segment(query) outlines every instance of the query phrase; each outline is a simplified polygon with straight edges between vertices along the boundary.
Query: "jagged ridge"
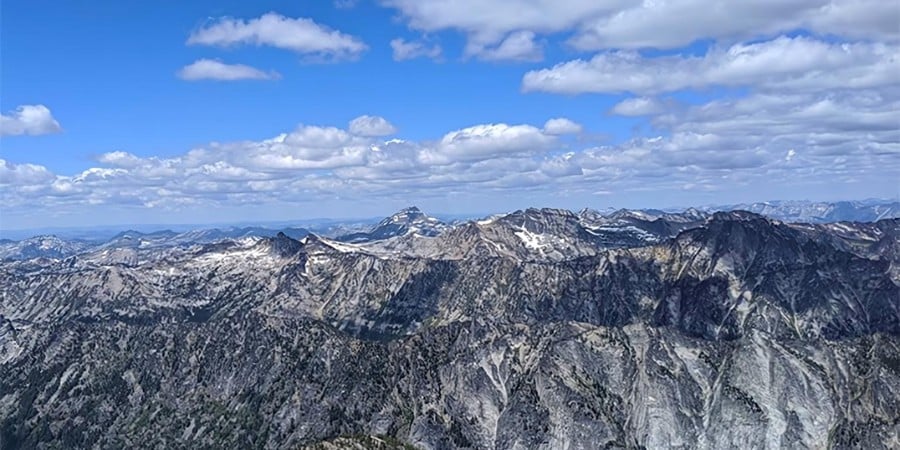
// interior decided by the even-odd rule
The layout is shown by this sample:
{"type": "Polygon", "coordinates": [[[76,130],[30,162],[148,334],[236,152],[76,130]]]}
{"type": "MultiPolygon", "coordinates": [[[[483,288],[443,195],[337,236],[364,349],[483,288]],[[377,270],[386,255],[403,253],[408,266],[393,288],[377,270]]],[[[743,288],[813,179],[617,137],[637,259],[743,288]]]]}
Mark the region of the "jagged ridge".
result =
{"type": "Polygon", "coordinates": [[[377,245],[355,245],[313,235],[297,240],[283,234],[194,246],[121,265],[81,257],[0,264],[0,282],[7,288],[0,307],[0,437],[3,448],[55,445],[69,448],[164,445],[291,447],[351,435],[379,435],[424,448],[696,447],[889,447],[896,438],[900,413],[900,280],[896,275],[900,219],[869,224],[788,225],[745,212],[718,213],[704,219],[679,221],[624,215],[600,219],[567,211],[531,209],[456,227],[432,237],[409,238],[411,251],[392,253],[377,245]],[[591,231],[603,226],[637,227],[653,239],[611,244],[591,231]]]}

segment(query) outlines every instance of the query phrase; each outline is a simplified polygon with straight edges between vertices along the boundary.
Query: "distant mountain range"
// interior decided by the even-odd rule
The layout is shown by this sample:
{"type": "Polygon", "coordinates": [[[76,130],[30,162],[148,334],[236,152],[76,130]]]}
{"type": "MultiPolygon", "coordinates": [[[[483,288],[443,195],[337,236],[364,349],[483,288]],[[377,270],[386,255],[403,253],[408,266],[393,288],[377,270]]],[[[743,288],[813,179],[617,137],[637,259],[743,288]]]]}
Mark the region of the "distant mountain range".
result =
{"type": "Polygon", "coordinates": [[[870,222],[888,218],[900,217],[900,202],[895,201],[870,200],[866,201],[812,202],[802,201],[779,201],[732,205],[708,208],[709,211],[723,211],[742,210],[755,213],[786,222],[805,223],[856,222],[870,222]]]}
{"type": "MultiPolygon", "coordinates": [[[[102,251],[124,255],[130,250],[141,251],[172,247],[184,247],[230,239],[274,237],[279,232],[297,240],[311,234],[349,243],[372,243],[405,236],[434,237],[453,228],[474,222],[458,221],[448,223],[427,215],[415,206],[397,212],[372,226],[358,220],[345,222],[331,221],[324,226],[267,228],[258,226],[215,228],[202,228],[178,232],[168,230],[145,232],[132,230],[121,232],[109,239],[67,239],[51,235],[41,235],[18,241],[6,239],[0,241],[0,259],[26,260],[36,258],[64,258],[82,253],[102,251]]],[[[785,222],[800,223],[869,222],[887,218],[900,217],[900,202],[870,200],[851,202],[820,202],[782,201],[707,207],[663,211],[654,209],[632,210],[627,209],[600,211],[585,209],[577,214],[556,210],[583,225],[593,241],[607,241],[611,245],[621,245],[625,242],[647,243],[670,237],[685,227],[704,221],[717,211],[747,211],[785,222]]],[[[513,221],[523,213],[516,211],[503,220],[513,221]]],[[[396,248],[405,244],[401,242],[390,242],[387,247],[396,248]]]]}

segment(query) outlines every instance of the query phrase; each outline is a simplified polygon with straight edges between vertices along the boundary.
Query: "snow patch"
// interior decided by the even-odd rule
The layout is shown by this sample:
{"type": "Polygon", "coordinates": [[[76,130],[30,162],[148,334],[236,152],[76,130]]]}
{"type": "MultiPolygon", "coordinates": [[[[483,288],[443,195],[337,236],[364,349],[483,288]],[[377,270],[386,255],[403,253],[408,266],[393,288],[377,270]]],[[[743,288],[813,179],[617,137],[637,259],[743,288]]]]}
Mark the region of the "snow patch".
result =
{"type": "Polygon", "coordinates": [[[523,243],[527,248],[535,250],[540,250],[550,245],[548,237],[544,235],[533,233],[524,228],[519,231],[513,232],[523,243]]]}
{"type": "Polygon", "coordinates": [[[360,252],[361,248],[357,246],[339,242],[320,238],[323,243],[332,248],[340,252],[347,253],[353,253],[360,252]]]}

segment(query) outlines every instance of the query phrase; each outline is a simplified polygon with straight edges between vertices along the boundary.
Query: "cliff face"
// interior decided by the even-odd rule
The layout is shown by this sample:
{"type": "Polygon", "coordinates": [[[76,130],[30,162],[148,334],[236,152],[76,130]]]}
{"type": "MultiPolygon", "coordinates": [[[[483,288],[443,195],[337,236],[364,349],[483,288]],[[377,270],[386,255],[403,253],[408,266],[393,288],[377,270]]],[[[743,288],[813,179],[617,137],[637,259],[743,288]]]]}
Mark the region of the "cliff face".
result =
{"type": "Polygon", "coordinates": [[[786,225],[749,213],[718,213],[706,219],[598,223],[562,210],[526,210],[488,221],[467,223],[433,235],[405,234],[362,244],[349,244],[311,236],[298,241],[284,235],[133,254],[126,265],[93,253],[57,260],[6,261],[0,268],[0,448],[98,448],[122,447],[360,448],[377,446],[435,448],[895,448],[900,439],[900,286],[897,254],[900,219],[870,224],[786,225]]]}

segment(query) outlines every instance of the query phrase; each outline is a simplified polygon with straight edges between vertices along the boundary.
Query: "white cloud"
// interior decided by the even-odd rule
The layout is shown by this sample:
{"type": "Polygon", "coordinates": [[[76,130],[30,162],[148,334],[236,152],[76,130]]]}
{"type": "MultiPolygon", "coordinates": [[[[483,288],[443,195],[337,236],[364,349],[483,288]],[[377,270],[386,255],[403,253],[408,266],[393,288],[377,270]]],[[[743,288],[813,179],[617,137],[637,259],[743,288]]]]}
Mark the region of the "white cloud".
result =
{"type": "Polygon", "coordinates": [[[595,50],[611,48],[674,48],[684,46],[702,38],[743,38],[765,35],[794,28],[800,16],[824,2],[799,0],[777,1],[733,2],[721,0],[676,0],[661,2],[646,2],[621,10],[616,14],[596,19],[584,27],[570,42],[581,50],[595,50]]]}
{"type": "Polygon", "coordinates": [[[204,59],[200,59],[186,66],[179,70],[178,75],[182,79],[191,81],[202,80],[217,80],[228,81],[252,79],[259,80],[270,80],[280,78],[280,74],[274,71],[269,72],[265,72],[250,66],[239,64],[226,64],[216,60],[204,59]]]}
{"type": "Polygon", "coordinates": [[[535,40],[535,34],[530,31],[520,31],[508,35],[498,46],[491,48],[480,47],[474,52],[480,59],[492,61],[539,61],[543,59],[543,54],[541,46],[535,40]]]}
{"type": "Polygon", "coordinates": [[[726,49],[711,49],[705,56],[697,57],[679,55],[650,58],[631,52],[618,51],[599,54],[587,61],[580,59],[558,64],[552,68],[527,72],[523,78],[523,90],[528,91],[542,91],[567,94],[632,92],[638,94],[650,94],[711,86],[750,86],[762,89],[798,89],[815,90],[846,87],[865,88],[894,84],[900,67],[898,47],[877,43],[859,43],[851,44],[831,43],[804,37],[780,37],[774,40],[751,44],[736,44],[726,49]]]}
{"type": "Polygon", "coordinates": [[[636,97],[626,99],[614,105],[610,112],[614,114],[625,116],[642,116],[658,114],[664,111],[664,107],[656,99],[647,97],[636,97]]]}
{"type": "Polygon", "coordinates": [[[327,27],[307,18],[290,18],[271,12],[254,19],[247,20],[224,17],[214,21],[193,32],[187,40],[187,44],[228,47],[240,44],[263,45],[289,50],[301,54],[333,59],[341,59],[354,58],[367,49],[366,45],[358,38],[327,27]]]}
{"type": "Polygon", "coordinates": [[[372,142],[367,138],[359,137],[335,127],[300,126],[292,132],[259,142],[252,141],[213,145],[209,148],[193,152],[194,163],[210,164],[222,160],[223,156],[237,166],[265,171],[329,169],[363,164],[372,142]]]}
{"type": "Polygon", "coordinates": [[[554,118],[548,120],[544,125],[543,129],[545,134],[554,135],[577,134],[582,132],[583,127],[579,124],[567,118],[554,118]]]}
{"type": "Polygon", "coordinates": [[[587,19],[614,12],[616,8],[627,4],[626,0],[607,2],[584,0],[525,0],[499,1],[464,0],[385,0],[383,4],[397,9],[413,29],[425,31],[458,30],[467,36],[466,56],[492,60],[525,60],[530,61],[540,59],[541,52],[534,39],[537,34],[559,32],[576,28],[587,19]]]}
{"type": "Polygon", "coordinates": [[[15,164],[0,158],[0,185],[6,186],[13,185],[20,187],[28,187],[43,183],[52,182],[56,177],[48,170],[44,166],[32,164],[15,164]]]}
{"type": "Polygon", "coordinates": [[[111,166],[118,167],[130,168],[139,166],[142,163],[142,159],[130,153],[122,151],[114,151],[103,154],[98,157],[98,161],[111,166]]]}
{"type": "Polygon", "coordinates": [[[538,128],[528,125],[509,125],[500,123],[473,126],[448,133],[436,144],[423,150],[419,157],[423,163],[442,165],[460,161],[476,161],[488,159],[504,155],[536,153],[547,149],[555,143],[554,137],[544,133],[538,128]]]}
{"type": "Polygon", "coordinates": [[[793,149],[789,149],[786,155],[785,156],[785,161],[791,161],[796,155],[796,151],[793,149]]]}
{"type": "Polygon", "coordinates": [[[542,128],[526,124],[481,124],[449,132],[435,140],[414,141],[363,136],[341,128],[304,125],[269,139],[210,144],[170,157],[140,157],[120,150],[99,156],[99,165],[70,175],[55,175],[40,165],[0,162],[0,197],[6,216],[18,217],[37,207],[56,212],[83,211],[89,206],[111,211],[125,208],[173,210],[297,204],[352,199],[356,200],[437,197],[448,195],[504,198],[507,192],[527,193],[527,199],[552,198],[562,192],[586,199],[602,190],[620,196],[635,191],[664,197],[688,188],[692,193],[737,190],[757,194],[760,185],[777,192],[793,191],[799,186],[850,186],[862,178],[868,187],[891,186],[900,167],[900,131],[896,126],[895,112],[900,106],[900,93],[852,90],[820,94],[752,94],[740,99],[717,100],[655,115],[651,119],[660,137],[636,137],[617,145],[569,148],[577,143],[559,138],[555,133],[574,132],[578,126],[563,118],[548,120],[542,128]]]}
{"type": "Polygon", "coordinates": [[[396,61],[401,61],[423,57],[438,60],[442,54],[442,48],[438,45],[429,46],[423,42],[411,41],[407,41],[401,38],[397,38],[390,41],[390,45],[393,53],[393,59],[396,61]]]}
{"type": "MultiPolygon", "coordinates": [[[[0,161],[0,199],[5,217],[26,217],[34,211],[77,212],[89,207],[195,211],[205,207],[261,208],[307,203],[322,205],[345,201],[389,201],[412,198],[492,198],[495,203],[513,197],[529,203],[609,194],[618,201],[634,191],[655,201],[694,202],[694,193],[741,192],[746,196],[831,192],[894,193],[900,166],[900,132],[896,116],[900,108],[898,3],[873,0],[764,0],[760,2],[727,2],[720,0],[607,1],[573,0],[385,0],[411,28],[423,32],[421,41],[392,40],[393,59],[441,58],[441,47],[427,40],[428,33],[451,29],[464,35],[467,59],[537,61],[547,43],[561,38],[578,49],[600,52],[523,75],[522,90],[561,93],[632,93],[608,111],[613,114],[646,117],[633,138],[604,146],[565,135],[581,133],[581,125],[559,116],[542,124],[481,123],[421,140],[385,139],[397,130],[381,116],[360,116],[344,127],[302,125],[269,139],[208,144],[170,157],[143,157],[119,150],[99,155],[96,166],[56,175],[43,166],[0,161]],[[695,89],[710,101],[677,103],[664,93],[695,89]],[[664,52],[638,52],[647,47],[676,49],[664,52]],[[682,49],[699,38],[705,45],[682,49]],[[718,87],[735,88],[720,97],[718,87]]],[[[357,56],[367,48],[361,40],[306,19],[293,19],[271,13],[249,20],[222,18],[206,24],[191,35],[188,44],[221,46],[264,45],[290,50],[308,58],[339,59],[357,56]]],[[[35,134],[60,131],[47,108],[34,104],[2,117],[2,134],[35,134]]],[[[200,59],[195,78],[268,78],[276,75],[251,67],[200,59]]]]}
{"type": "Polygon", "coordinates": [[[334,0],[333,3],[334,7],[338,9],[353,9],[356,5],[358,0],[334,0]]]}
{"type": "Polygon", "coordinates": [[[658,2],[643,2],[610,15],[589,21],[571,41],[574,46],[583,50],[596,50],[612,48],[677,48],[701,39],[716,39],[735,40],[771,36],[792,30],[805,29],[820,33],[856,38],[896,39],[900,33],[896,20],[900,12],[900,3],[875,0],[769,0],[746,2],[736,2],[724,0],[671,0],[658,2]]]}
{"type": "Polygon", "coordinates": [[[60,124],[54,119],[50,111],[46,106],[38,104],[39,105],[22,105],[7,115],[0,114],[0,136],[13,135],[39,135],[57,133],[62,131],[60,124]]]}
{"type": "Polygon", "coordinates": [[[548,176],[557,177],[583,175],[583,169],[578,163],[576,159],[576,153],[570,152],[563,155],[547,159],[540,164],[540,171],[548,176]]]}
{"type": "Polygon", "coordinates": [[[382,117],[376,116],[363,115],[350,121],[349,126],[349,131],[353,134],[359,136],[365,136],[370,137],[390,135],[396,133],[396,129],[392,124],[382,117]]]}
{"type": "Polygon", "coordinates": [[[387,0],[382,3],[399,10],[412,28],[427,31],[455,29],[465,32],[473,40],[477,40],[483,43],[497,43],[506,35],[514,31],[529,30],[537,32],[550,32],[563,31],[577,26],[587,19],[614,12],[617,8],[630,3],[626,1],[601,2],[588,0],[518,0],[502,1],[468,0],[387,0]]]}
{"type": "Polygon", "coordinates": [[[756,94],[733,100],[716,100],[681,111],[676,114],[662,114],[653,120],[658,126],[681,131],[739,138],[745,141],[777,139],[783,141],[791,139],[801,141],[801,145],[790,148],[810,147],[819,137],[830,136],[829,140],[867,139],[878,142],[900,136],[895,113],[900,106],[900,93],[889,94],[870,91],[835,91],[819,94],[756,94]]]}
{"type": "Polygon", "coordinates": [[[884,2],[880,0],[833,0],[820,7],[805,20],[811,29],[824,34],[832,34],[846,36],[853,38],[896,41],[900,38],[900,27],[898,27],[898,16],[900,16],[900,5],[896,2],[884,2]]]}
{"type": "Polygon", "coordinates": [[[468,56],[476,55],[480,49],[497,44],[511,33],[525,31],[541,34],[573,32],[570,43],[580,50],[659,48],[677,48],[701,39],[733,41],[752,38],[764,38],[801,29],[824,35],[832,35],[858,39],[897,40],[900,36],[897,18],[900,13],[900,3],[880,0],[767,0],[748,2],[736,2],[724,0],[694,0],[638,1],[624,0],[599,1],[591,0],[515,0],[510,1],[470,0],[383,0],[384,5],[397,9],[411,28],[426,31],[455,30],[465,34],[468,40],[468,56]]]}

